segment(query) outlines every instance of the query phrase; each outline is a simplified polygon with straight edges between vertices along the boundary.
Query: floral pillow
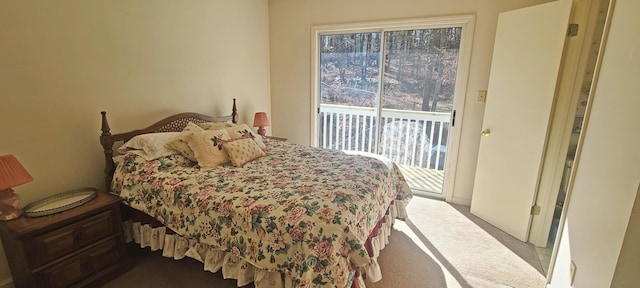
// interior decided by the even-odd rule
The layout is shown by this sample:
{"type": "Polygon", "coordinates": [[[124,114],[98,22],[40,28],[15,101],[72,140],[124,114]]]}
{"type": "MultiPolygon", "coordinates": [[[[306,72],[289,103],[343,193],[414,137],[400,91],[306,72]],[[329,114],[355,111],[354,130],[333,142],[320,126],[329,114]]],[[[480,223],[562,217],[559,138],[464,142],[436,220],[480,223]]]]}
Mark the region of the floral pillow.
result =
{"type": "Polygon", "coordinates": [[[163,133],[152,133],[137,135],[118,148],[118,152],[123,153],[123,154],[128,152],[136,154],[144,158],[145,160],[150,161],[159,158],[171,155],[176,154],[176,151],[167,147],[165,145],[179,134],[179,132],[165,132],[163,133]]]}
{"type": "Polygon", "coordinates": [[[258,145],[253,139],[248,136],[246,137],[238,138],[228,141],[224,141],[223,146],[224,149],[227,153],[233,165],[237,167],[240,167],[249,162],[261,157],[266,156],[266,153],[258,145]]]}
{"type": "Polygon", "coordinates": [[[199,126],[205,130],[215,130],[229,128],[236,126],[236,124],[232,122],[206,122],[202,123],[199,123],[198,126],[199,126]]]}
{"type": "Polygon", "coordinates": [[[198,164],[203,168],[214,168],[218,166],[229,162],[229,158],[223,147],[223,141],[231,139],[229,135],[225,129],[220,129],[218,130],[198,132],[193,132],[188,142],[189,146],[193,151],[198,164]]]}
{"type": "Polygon", "coordinates": [[[192,161],[197,162],[193,151],[188,144],[189,140],[191,136],[194,132],[202,132],[205,130],[190,121],[183,130],[166,145],[175,150],[184,156],[192,161]]]}
{"type": "Polygon", "coordinates": [[[263,141],[261,136],[258,134],[253,132],[253,130],[245,124],[241,124],[233,127],[225,128],[229,134],[232,139],[234,139],[244,137],[251,137],[256,143],[260,148],[265,149],[267,148],[263,141]]]}

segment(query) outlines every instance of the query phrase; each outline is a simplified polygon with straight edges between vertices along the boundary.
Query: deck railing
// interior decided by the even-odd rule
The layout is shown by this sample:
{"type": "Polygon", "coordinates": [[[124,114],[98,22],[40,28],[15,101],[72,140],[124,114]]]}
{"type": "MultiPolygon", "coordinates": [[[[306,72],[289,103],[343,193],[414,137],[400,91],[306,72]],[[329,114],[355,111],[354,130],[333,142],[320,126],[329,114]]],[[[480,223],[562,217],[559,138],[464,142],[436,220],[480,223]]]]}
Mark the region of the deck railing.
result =
{"type": "Polygon", "coordinates": [[[332,149],[361,151],[380,154],[389,158],[397,164],[443,170],[446,151],[447,136],[450,122],[450,113],[381,109],[381,115],[382,119],[379,134],[381,138],[379,142],[376,134],[377,128],[377,113],[375,108],[360,107],[326,104],[321,104],[320,109],[319,136],[319,146],[332,149]]]}

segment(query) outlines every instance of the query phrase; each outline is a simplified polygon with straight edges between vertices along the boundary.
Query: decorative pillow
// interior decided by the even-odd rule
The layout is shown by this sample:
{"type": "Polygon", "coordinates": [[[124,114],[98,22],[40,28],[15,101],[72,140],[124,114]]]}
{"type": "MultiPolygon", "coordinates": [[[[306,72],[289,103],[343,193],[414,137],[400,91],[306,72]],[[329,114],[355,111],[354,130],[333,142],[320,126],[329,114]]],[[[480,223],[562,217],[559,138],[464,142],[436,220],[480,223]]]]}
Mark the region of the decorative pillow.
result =
{"type": "Polygon", "coordinates": [[[229,141],[224,141],[223,146],[224,150],[227,152],[230,159],[234,166],[239,167],[243,166],[246,163],[254,160],[261,157],[266,156],[266,154],[258,145],[252,138],[248,137],[239,138],[233,139],[229,141]]]}
{"type": "Polygon", "coordinates": [[[267,148],[262,139],[261,135],[254,133],[252,129],[245,124],[240,124],[233,127],[225,128],[229,134],[232,139],[239,138],[247,136],[251,137],[257,144],[260,148],[265,149],[267,148]]]}
{"type": "Polygon", "coordinates": [[[232,122],[205,122],[203,123],[198,124],[198,125],[205,130],[216,130],[228,128],[236,126],[236,124],[232,122]]]}
{"type": "Polygon", "coordinates": [[[199,165],[203,168],[214,168],[218,166],[229,162],[229,158],[223,147],[223,141],[231,139],[225,129],[220,129],[218,130],[198,132],[193,132],[189,140],[189,146],[193,151],[199,165]]]}
{"type": "Polygon", "coordinates": [[[137,135],[118,148],[118,152],[123,153],[123,154],[129,152],[139,155],[148,161],[162,157],[172,155],[178,152],[165,146],[169,142],[179,134],[179,132],[165,132],[163,133],[152,133],[137,135]]]}
{"type": "Polygon", "coordinates": [[[166,144],[171,148],[177,151],[184,156],[192,161],[197,162],[193,151],[188,144],[189,140],[191,136],[194,132],[202,132],[205,130],[190,121],[180,134],[179,133],[173,140],[166,144]]]}

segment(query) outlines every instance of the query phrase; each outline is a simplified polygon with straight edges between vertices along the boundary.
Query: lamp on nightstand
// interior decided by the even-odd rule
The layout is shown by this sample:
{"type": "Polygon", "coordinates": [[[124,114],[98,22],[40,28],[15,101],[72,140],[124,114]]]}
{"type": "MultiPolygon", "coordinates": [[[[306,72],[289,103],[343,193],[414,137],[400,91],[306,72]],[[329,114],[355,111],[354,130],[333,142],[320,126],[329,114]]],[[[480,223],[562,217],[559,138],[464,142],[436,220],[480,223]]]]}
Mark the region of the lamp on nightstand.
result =
{"type": "Polygon", "coordinates": [[[266,131],[263,126],[269,126],[270,124],[269,120],[267,116],[266,112],[258,112],[255,114],[253,126],[255,127],[259,127],[258,132],[261,136],[265,136],[266,132],[266,131]]]}
{"type": "Polygon", "coordinates": [[[19,197],[12,188],[32,181],[33,179],[23,166],[19,162],[13,155],[0,156],[0,220],[4,221],[14,219],[20,216],[21,212],[18,208],[19,197]]]}

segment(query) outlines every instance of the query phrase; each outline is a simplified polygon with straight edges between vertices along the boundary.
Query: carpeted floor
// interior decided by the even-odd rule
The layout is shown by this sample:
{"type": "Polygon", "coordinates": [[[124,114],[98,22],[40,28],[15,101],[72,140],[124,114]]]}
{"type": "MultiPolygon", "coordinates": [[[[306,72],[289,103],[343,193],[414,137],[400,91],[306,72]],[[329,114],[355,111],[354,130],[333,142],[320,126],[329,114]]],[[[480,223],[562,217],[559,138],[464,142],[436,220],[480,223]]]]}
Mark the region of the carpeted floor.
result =
{"type": "MultiPolygon", "coordinates": [[[[446,203],[441,201],[418,197],[414,197],[408,208],[409,220],[405,222],[397,221],[388,246],[381,252],[379,260],[381,266],[383,278],[379,283],[367,283],[368,288],[390,288],[401,287],[405,288],[502,287],[544,287],[545,280],[540,262],[533,246],[516,239],[470,214],[468,207],[446,203]]],[[[205,287],[228,288],[235,287],[235,280],[223,280],[220,273],[203,272],[201,263],[191,259],[185,259],[178,261],[162,257],[159,253],[142,250],[134,254],[134,269],[104,286],[106,287],[133,287],[137,288],[154,287],[205,287]]]]}

